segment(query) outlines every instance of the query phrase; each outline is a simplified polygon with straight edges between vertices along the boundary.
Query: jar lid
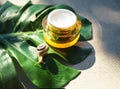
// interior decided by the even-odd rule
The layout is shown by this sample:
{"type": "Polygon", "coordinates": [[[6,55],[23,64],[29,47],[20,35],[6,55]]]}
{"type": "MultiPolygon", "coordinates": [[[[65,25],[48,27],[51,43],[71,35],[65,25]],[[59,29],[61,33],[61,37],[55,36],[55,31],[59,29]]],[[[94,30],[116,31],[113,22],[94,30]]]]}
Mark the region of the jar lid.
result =
{"type": "Polygon", "coordinates": [[[47,20],[47,24],[48,23],[58,28],[68,28],[72,26],[76,23],[77,19],[76,15],[71,11],[66,9],[55,9],[57,10],[53,10],[53,11],[49,13],[47,20]]]}

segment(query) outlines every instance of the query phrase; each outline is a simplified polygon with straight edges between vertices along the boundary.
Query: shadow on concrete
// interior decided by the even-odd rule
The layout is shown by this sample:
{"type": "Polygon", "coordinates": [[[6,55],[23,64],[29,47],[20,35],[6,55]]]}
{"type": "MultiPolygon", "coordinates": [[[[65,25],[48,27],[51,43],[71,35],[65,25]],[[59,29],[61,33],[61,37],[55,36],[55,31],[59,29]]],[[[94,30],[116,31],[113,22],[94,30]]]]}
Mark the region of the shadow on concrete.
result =
{"type": "Polygon", "coordinates": [[[90,43],[86,42],[80,42],[79,45],[80,45],[84,48],[92,48],[92,52],[89,54],[87,58],[78,64],[71,66],[74,68],[81,70],[85,70],[91,68],[93,66],[94,66],[96,59],[95,55],[95,51],[93,47],[90,43]]]}

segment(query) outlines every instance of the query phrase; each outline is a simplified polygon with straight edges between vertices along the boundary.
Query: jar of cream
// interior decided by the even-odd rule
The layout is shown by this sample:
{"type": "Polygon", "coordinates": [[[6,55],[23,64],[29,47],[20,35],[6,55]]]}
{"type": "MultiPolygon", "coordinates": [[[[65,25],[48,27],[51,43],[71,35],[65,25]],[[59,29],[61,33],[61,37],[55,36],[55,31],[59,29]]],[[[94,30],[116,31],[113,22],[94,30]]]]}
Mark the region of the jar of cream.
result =
{"type": "Polygon", "coordinates": [[[44,38],[47,43],[51,46],[58,48],[66,48],[71,46],[75,44],[78,40],[80,36],[80,32],[81,26],[82,26],[81,21],[78,20],[76,15],[71,11],[66,9],[57,9],[55,10],[54,10],[48,14],[46,21],[46,25],[44,29],[44,38]]]}

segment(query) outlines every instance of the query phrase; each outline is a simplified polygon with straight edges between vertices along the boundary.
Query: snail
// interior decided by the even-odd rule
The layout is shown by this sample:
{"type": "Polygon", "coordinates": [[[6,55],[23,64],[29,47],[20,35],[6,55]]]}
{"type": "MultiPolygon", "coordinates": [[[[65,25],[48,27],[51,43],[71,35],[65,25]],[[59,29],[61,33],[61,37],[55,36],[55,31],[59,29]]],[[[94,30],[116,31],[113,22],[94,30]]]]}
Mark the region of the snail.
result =
{"type": "Polygon", "coordinates": [[[48,50],[48,46],[47,45],[43,43],[43,44],[38,45],[37,49],[38,53],[38,63],[41,63],[39,64],[44,63],[43,58],[47,52],[48,50]]]}

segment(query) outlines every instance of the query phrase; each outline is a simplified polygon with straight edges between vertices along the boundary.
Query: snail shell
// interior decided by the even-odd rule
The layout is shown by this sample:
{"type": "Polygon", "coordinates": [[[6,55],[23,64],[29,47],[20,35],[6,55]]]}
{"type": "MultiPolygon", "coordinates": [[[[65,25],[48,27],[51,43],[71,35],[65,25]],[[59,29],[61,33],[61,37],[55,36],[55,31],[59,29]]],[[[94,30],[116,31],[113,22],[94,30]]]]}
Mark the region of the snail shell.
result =
{"type": "Polygon", "coordinates": [[[44,57],[48,50],[48,46],[45,44],[40,44],[40,46],[39,44],[37,48],[38,54],[38,62],[41,63],[45,63],[43,61],[43,57],[44,57]]]}

